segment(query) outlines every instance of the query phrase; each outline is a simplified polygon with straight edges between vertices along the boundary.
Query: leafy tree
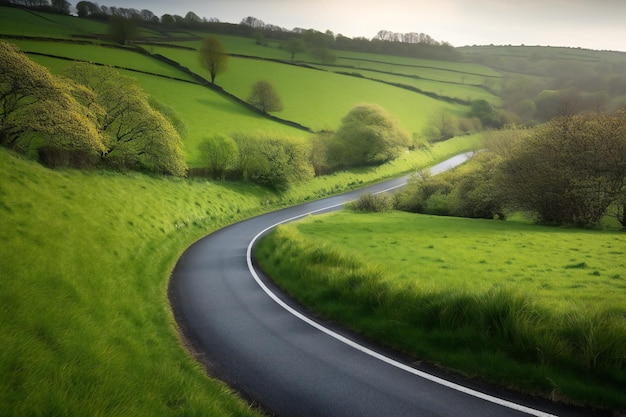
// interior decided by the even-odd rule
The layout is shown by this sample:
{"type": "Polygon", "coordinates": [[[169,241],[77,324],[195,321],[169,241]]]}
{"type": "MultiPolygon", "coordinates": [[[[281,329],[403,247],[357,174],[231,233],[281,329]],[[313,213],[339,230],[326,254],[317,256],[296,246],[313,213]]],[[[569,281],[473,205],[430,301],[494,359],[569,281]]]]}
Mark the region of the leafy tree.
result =
{"type": "Polygon", "coordinates": [[[114,41],[124,45],[138,36],[138,27],[135,19],[126,18],[118,15],[114,15],[109,18],[109,36],[114,41]]]}
{"type": "Polygon", "coordinates": [[[497,113],[492,107],[489,102],[483,99],[479,99],[481,100],[476,100],[471,103],[471,108],[469,113],[470,117],[474,117],[478,118],[481,122],[483,126],[488,127],[499,127],[499,118],[497,113]]]}
{"type": "Polygon", "coordinates": [[[306,52],[306,45],[303,39],[292,37],[287,42],[284,47],[286,51],[290,53],[291,59],[293,61],[297,53],[306,52]]]}
{"type": "Polygon", "coordinates": [[[501,186],[510,198],[515,207],[535,213],[538,220],[545,223],[590,226],[596,224],[606,212],[608,207],[617,202],[625,192],[626,176],[626,111],[613,115],[582,115],[557,118],[540,128],[525,141],[517,144],[510,152],[510,157],[503,160],[501,166],[501,186]]]}
{"type": "Polygon", "coordinates": [[[253,34],[253,38],[254,38],[257,45],[266,46],[268,46],[268,42],[264,34],[260,31],[255,31],[253,34]]]}
{"type": "Polygon", "coordinates": [[[219,39],[213,36],[205,38],[201,46],[199,54],[200,61],[202,66],[209,71],[211,79],[211,83],[214,83],[216,76],[222,73],[227,69],[228,61],[228,56],[222,43],[219,39]]]}
{"type": "Polygon", "coordinates": [[[69,15],[70,14],[70,10],[71,4],[66,0],[52,0],[51,3],[52,8],[57,12],[69,15]]]}
{"type": "Polygon", "coordinates": [[[88,107],[98,106],[105,111],[99,118],[99,127],[107,137],[103,158],[106,163],[114,167],[124,169],[141,169],[180,176],[184,175],[187,169],[183,155],[181,138],[175,127],[165,115],[158,110],[160,106],[152,103],[133,79],[124,76],[112,68],[92,65],[85,63],[76,63],[66,69],[66,74],[80,84],[88,88],[96,99],[92,102],[83,102],[88,107]]]}
{"type": "Polygon", "coordinates": [[[340,127],[328,143],[327,156],[329,163],[336,168],[350,167],[381,164],[397,157],[403,150],[408,148],[410,141],[408,134],[400,128],[397,122],[392,116],[379,106],[371,104],[363,104],[355,107],[345,116],[340,127]]]}
{"type": "Polygon", "coordinates": [[[54,149],[66,153],[79,153],[87,157],[97,155],[104,150],[103,138],[97,128],[94,113],[80,104],[72,95],[81,89],[52,74],[44,67],[33,62],[13,45],[0,40],[0,61],[2,65],[0,72],[0,143],[5,146],[25,152],[35,152],[43,148],[54,149]]]}
{"type": "Polygon", "coordinates": [[[172,26],[175,25],[176,21],[174,17],[170,14],[163,14],[161,17],[161,23],[168,26],[172,26]]]}
{"type": "Polygon", "coordinates": [[[224,179],[227,171],[235,168],[238,162],[239,150],[236,142],[230,137],[222,135],[217,135],[203,140],[198,146],[200,153],[201,163],[206,166],[211,177],[217,179],[224,179]]]}
{"type": "Polygon", "coordinates": [[[234,138],[240,150],[239,169],[243,177],[259,184],[282,191],[297,183],[305,181],[312,178],[314,174],[312,166],[309,160],[310,148],[307,142],[300,139],[279,137],[267,135],[248,135],[238,134],[234,138]]]}
{"type": "Polygon", "coordinates": [[[335,54],[330,50],[326,48],[317,47],[310,50],[310,54],[314,57],[319,60],[325,65],[333,64],[337,58],[335,54]]]}
{"type": "Polygon", "coordinates": [[[458,122],[456,118],[444,109],[442,108],[431,115],[427,126],[424,130],[424,134],[430,142],[434,142],[446,140],[456,135],[458,122]]]}
{"type": "Polygon", "coordinates": [[[265,113],[272,112],[277,112],[283,110],[283,104],[278,94],[271,83],[265,80],[261,80],[254,83],[247,101],[252,105],[265,113]]]}
{"type": "Polygon", "coordinates": [[[96,15],[102,12],[100,7],[95,3],[88,1],[79,1],[76,5],[77,12],[80,17],[88,17],[96,15]]]}

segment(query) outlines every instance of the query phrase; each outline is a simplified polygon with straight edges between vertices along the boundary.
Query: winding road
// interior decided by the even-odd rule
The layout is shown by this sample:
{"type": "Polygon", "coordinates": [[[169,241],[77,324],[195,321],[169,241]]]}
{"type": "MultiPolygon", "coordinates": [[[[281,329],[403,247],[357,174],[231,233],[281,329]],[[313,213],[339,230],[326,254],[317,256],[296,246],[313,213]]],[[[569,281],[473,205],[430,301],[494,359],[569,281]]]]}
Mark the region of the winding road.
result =
{"type": "MultiPolygon", "coordinates": [[[[250,254],[253,243],[261,235],[276,225],[309,215],[335,210],[365,192],[375,193],[390,191],[406,184],[407,176],[345,194],[274,212],[231,225],[200,240],[185,251],[175,267],[169,289],[170,301],[179,326],[200,361],[207,366],[211,374],[221,379],[269,414],[284,417],[332,417],[454,416],[475,417],[549,416],[578,417],[593,415],[589,411],[562,407],[549,402],[499,390],[474,381],[464,381],[455,376],[448,376],[371,343],[343,329],[316,319],[287,297],[254,267],[250,254]]],[[[470,157],[469,153],[460,155],[432,168],[434,174],[460,164],[470,157]]]]}

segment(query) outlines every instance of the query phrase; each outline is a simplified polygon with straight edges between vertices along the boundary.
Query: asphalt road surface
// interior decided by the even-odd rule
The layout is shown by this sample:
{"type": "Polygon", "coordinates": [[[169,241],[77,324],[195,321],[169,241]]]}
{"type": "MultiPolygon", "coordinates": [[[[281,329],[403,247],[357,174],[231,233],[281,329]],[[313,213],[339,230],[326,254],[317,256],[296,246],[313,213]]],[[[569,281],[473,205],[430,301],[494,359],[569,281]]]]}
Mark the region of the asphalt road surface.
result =
{"type": "MultiPolygon", "coordinates": [[[[363,416],[372,417],[415,416],[468,417],[549,416],[578,417],[593,415],[590,411],[563,407],[548,402],[493,388],[475,381],[465,381],[455,375],[445,375],[437,369],[416,363],[401,355],[376,346],[337,326],[319,321],[287,297],[254,267],[250,254],[253,241],[275,225],[304,216],[338,209],[346,202],[365,192],[375,193],[389,191],[405,185],[407,176],[350,193],[267,214],[226,227],[198,241],[185,251],[176,266],[170,283],[169,296],[179,326],[200,361],[205,364],[212,375],[221,379],[269,414],[282,417],[340,417],[363,416]]],[[[463,154],[430,169],[434,174],[463,162],[472,154],[463,154]]]]}

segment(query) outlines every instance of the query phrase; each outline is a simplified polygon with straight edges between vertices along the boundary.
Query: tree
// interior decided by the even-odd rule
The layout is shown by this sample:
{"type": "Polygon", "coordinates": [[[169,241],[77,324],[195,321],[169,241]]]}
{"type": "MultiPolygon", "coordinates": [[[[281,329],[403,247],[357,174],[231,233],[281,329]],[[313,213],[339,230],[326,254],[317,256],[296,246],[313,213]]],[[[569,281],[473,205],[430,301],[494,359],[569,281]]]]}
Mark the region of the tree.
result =
{"type": "Polygon", "coordinates": [[[228,61],[228,56],[222,43],[219,39],[213,36],[205,38],[201,46],[199,54],[199,58],[202,66],[209,71],[211,79],[211,83],[214,83],[216,77],[227,69],[228,61]]]}
{"type": "Polygon", "coordinates": [[[499,118],[497,112],[494,110],[489,102],[483,99],[472,101],[469,116],[478,118],[481,122],[483,126],[488,127],[499,127],[499,118]]]}
{"type": "Polygon", "coordinates": [[[197,26],[202,23],[202,20],[198,15],[191,11],[189,11],[185,16],[184,18],[186,23],[190,26],[197,26]]]}
{"type": "Polygon", "coordinates": [[[79,1],[76,5],[77,12],[79,17],[89,17],[98,14],[102,12],[100,7],[95,3],[87,1],[79,1]]]}
{"type": "MultiPolygon", "coordinates": [[[[48,69],[33,62],[13,45],[0,40],[0,61],[2,65],[0,72],[0,144],[27,153],[37,153],[41,148],[53,149],[66,155],[73,154],[81,157],[90,158],[97,155],[104,150],[104,140],[96,125],[95,112],[83,106],[72,95],[81,90],[61,78],[51,74],[48,69]]],[[[75,161],[74,165],[82,165],[83,161],[75,161]]]]}
{"type": "Polygon", "coordinates": [[[217,179],[224,179],[227,171],[236,167],[238,162],[239,150],[237,144],[232,138],[222,135],[215,135],[215,136],[205,139],[199,144],[198,148],[200,152],[200,158],[203,166],[206,166],[211,177],[217,179]]]}
{"type": "Polygon", "coordinates": [[[538,220],[544,223],[589,226],[597,224],[610,206],[618,202],[625,192],[626,176],[626,111],[613,115],[581,115],[558,118],[539,128],[527,140],[520,143],[511,150],[510,157],[502,160],[500,177],[501,185],[517,208],[535,213],[538,220]]]}
{"type": "Polygon", "coordinates": [[[322,64],[327,65],[331,64],[335,62],[337,58],[335,54],[330,50],[326,48],[317,47],[310,50],[311,55],[322,62],[322,64]]]}
{"type": "Polygon", "coordinates": [[[282,101],[272,85],[272,84],[267,81],[261,80],[255,83],[252,87],[251,92],[248,98],[249,103],[260,110],[265,113],[272,112],[277,112],[283,109],[282,101]]]}
{"type": "Polygon", "coordinates": [[[172,26],[175,25],[176,21],[174,17],[170,14],[163,14],[161,17],[161,23],[168,26],[172,26]]]}
{"type": "Polygon", "coordinates": [[[306,51],[306,46],[305,41],[299,38],[291,37],[287,42],[284,47],[286,51],[290,53],[292,62],[295,58],[295,54],[306,51]]]}
{"type": "Polygon", "coordinates": [[[255,31],[252,36],[255,40],[255,43],[258,45],[264,46],[268,46],[268,42],[266,38],[262,32],[260,31],[255,31]]]}
{"type": "Polygon", "coordinates": [[[403,150],[408,148],[410,141],[408,134],[398,126],[397,121],[388,113],[377,105],[369,104],[363,104],[355,107],[345,116],[340,127],[328,143],[327,156],[329,163],[336,168],[381,164],[397,157],[403,150]]]}
{"type": "Polygon", "coordinates": [[[441,108],[429,117],[428,126],[424,129],[424,134],[430,142],[434,142],[446,140],[454,136],[457,130],[457,119],[452,115],[448,113],[445,109],[441,108]]]}
{"type": "Polygon", "coordinates": [[[95,98],[94,102],[84,102],[86,107],[100,106],[104,111],[99,120],[99,127],[107,137],[102,157],[104,163],[118,169],[138,169],[180,176],[185,175],[187,169],[182,149],[182,142],[179,134],[166,115],[159,111],[160,106],[152,103],[134,80],[121,74],[112,68],[92,65],[87,63],[75,63],[65,70],[66,75],[90,90],[95,98]]]}
{"type": "Polygon", "coordinates": [[[62,13],[68,15],[70,14],[70,10],[71,4],[66,0],[52,0],[51,5],[53,9],[57,12],[62,13]]]}
{"type": "Polygon", "coordinates": [[[138,29],[137,22],[132,18],[128,18],[117,15],[109,17],[109,35],[111,39],[123,45],[136,38],[138,33],[138,29]]]}

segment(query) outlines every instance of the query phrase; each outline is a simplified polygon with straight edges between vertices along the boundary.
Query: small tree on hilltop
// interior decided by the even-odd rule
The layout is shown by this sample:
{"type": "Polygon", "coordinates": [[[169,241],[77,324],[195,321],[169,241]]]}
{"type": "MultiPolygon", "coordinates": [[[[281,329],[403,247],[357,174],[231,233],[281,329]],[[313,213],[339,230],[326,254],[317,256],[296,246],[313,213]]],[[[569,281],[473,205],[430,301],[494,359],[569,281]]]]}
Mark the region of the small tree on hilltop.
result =
{"type": "Polygon", "coordinates": [[[295,58],[296,53],[306,52],[306,45],[303,39],[297,38],[294,37],[289,39],[285,46],[285,50],[290,53],[292,62],[295,58]]]}
{"type": "Polygon", "coordinates": [[[137,22],[133,19],[128,19],[121,16],[114,15],[110,17],[109,22],[109,35],[111,39],[123,45],[125,45],[130,41],[136,38],[138,34],[138,27],[137,22]]]}
{"type": "Polygon", "coordinates": [[[203,67],[208,70],[211,78],[211,83],[214,84],[216,77],[227,69],[228,61],[228,56],[222,43],[219,39],[213,36],[205,38],[200,49],[199,56],[200,62],[203,67]]]}
{"type": "Polygon", "coordinates": [[[249,103],[260,110],[265,113],[272,112],[277,112],[283,110],[283,105],[281,100],[273,86],[267,81],[262,80],[256,82],[252,87],[251,93],[248,98],[249,103]]]}

